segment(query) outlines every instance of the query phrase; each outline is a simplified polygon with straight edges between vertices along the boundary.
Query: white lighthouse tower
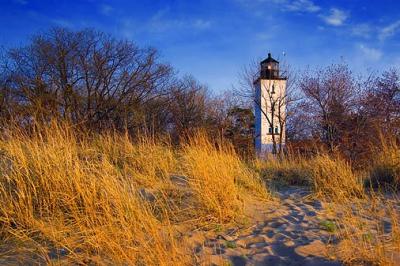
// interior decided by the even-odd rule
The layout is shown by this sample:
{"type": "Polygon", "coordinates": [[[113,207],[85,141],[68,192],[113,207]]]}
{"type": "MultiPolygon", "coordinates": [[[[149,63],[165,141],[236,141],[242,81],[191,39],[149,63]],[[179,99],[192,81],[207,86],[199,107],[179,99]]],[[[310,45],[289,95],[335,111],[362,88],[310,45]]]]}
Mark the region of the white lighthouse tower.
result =
{"type": "Polygon", "coordinates": [[[277,153],[285,144],[285,131],[286,109],[286,88],[287,78],[280,75],[279,66],[279,62],[272,58],[271,54],[269,53],[267,58],[260,63],[260,71],[259,78],[254,81],[255,91],[254,107],[255,109],[255,147],[257,152],[261,157],[267,153],[277,153]]]}

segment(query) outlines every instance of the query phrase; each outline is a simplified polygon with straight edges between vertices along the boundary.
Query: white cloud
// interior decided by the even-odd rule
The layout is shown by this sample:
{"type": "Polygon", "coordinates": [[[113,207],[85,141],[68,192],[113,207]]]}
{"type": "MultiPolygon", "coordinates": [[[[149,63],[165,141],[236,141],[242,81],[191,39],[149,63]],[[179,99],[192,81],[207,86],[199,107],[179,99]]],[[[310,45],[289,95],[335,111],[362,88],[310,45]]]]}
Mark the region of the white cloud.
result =
{"type": "Polygon", "coordinates": [[[356,36],[367,38],[369,38],[370,37],[373,30],[371,26],[368,24],[364,23],[362,24],[354,25],[351,30],[352,34],[356,36]]]}
{"type": "Polygon", "coordinates": [[[256,11],[260,5],[273,4],[279,7],[284,11],[295,12],[308,12],[312,13],[317,12],[321,10],[321,8],[312,1],[314,0],[235,0],[238,2],[243,5],[247,7],[257,8],[256,11]]]}
{"type": "Polygon", "coordinates": [[[112,6],[104,4],[103,3],[100,7],[100,13],[107,16],[111,14],[111,12],[115,9],[112,6]]]}
{"type": "Polygon", "coordinates": [[[383,28],[382,29],[379,34],[379,38],[382,42],[383,41],[388,38],[396,34],[396,33],[400,28],[400,20],[397,20],[397,21],[383,28]]]}
{"type": "Polygon", "coordinates": [[[175,18],[170,13],[169,9],[162,9],[157,12],[148,22],[148,30],[155,32],[164,32],[172,30],[183,29],[191,29],[204,30],[210,28],[213,23],[209,20],[197,18],[198,19],[175,18]]]}
{"type": "Polygon", "coordinates": [[[360,50],[366,58],[367,60],[372,61],[376,61],[380,60],[383,55],[382,51],[381,51],[377,49],[368,47],[362,44],[359,46],[360,50]]]}
{"type": "Polygon", "coordinates": [[[287,2],[286,5],[286,9],[289,11],[293,11],[308,12],[312,13],[314,12],[318,12],[321,8],[315,4],[310,0],[293,0],[295,1],[287,2]]]}
{"type": "Polygon", "coordinates": [[[344,11],[337,8],[331,8],[330,11],[329,15],[323,16],[321,16],[324,21],[328,24],[334,26],[339,26],[343,25],[345,21],[348,17],[348,14],[344,11]]]}

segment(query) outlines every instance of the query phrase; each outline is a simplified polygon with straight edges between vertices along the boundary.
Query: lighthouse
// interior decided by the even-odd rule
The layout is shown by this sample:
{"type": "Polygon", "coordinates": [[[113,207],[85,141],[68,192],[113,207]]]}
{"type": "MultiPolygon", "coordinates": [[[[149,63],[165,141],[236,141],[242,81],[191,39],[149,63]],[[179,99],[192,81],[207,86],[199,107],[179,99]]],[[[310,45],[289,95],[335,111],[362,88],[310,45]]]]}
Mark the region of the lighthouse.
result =
{"type": "Polygon", "coordinates": [[[255,94],[254,102],[255,124],[255,148],[259,156],[264,156],[269,153],[276,153],[281,152],[285,144],[286,100],[286,92],[287,78],[280,75],[279,62],[273,58],[270,53],[269,53],[267,58],[260,63],[259,76],[254,82],[255,94]]]}

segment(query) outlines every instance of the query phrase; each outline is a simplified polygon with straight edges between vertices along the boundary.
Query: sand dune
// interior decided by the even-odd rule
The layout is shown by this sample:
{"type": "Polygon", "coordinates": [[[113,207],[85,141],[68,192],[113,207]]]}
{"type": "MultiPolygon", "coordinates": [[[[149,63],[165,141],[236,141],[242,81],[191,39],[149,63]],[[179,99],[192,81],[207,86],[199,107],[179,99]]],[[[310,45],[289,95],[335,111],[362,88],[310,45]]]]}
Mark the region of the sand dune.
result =
{"type": "Polygon", "coordinates": [[[247,228],[232,228],[226,233],[204,239],[204,243],[200,241],[196,249],[199,257],[207,264],[224,265],[229,261],[233,265],[343,265],[335,256],[335,245],[339,242],[331,230],[334,230],[334,212],[329,208],[327,203],[312,198],[310,194],[305,188],[293,187],[276,192],[279,200],[274,206],[256,206],[254,212],[255,224],[247,228]]]}

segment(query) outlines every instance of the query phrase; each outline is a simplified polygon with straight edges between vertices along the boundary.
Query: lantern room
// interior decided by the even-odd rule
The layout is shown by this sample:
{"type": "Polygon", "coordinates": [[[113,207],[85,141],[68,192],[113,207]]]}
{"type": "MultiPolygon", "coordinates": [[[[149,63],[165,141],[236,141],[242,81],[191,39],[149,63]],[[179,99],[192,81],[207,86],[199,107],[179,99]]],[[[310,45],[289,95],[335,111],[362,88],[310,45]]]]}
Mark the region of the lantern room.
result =
{"type": "Polygon", "coordinates": [[[260,63],[261,65],[260,78],[263,79],[280,79],[279,72],[279,62],[276,60],[272,58],[271,53],[268,53],[268,58],[264,60],[260,63]]]}

